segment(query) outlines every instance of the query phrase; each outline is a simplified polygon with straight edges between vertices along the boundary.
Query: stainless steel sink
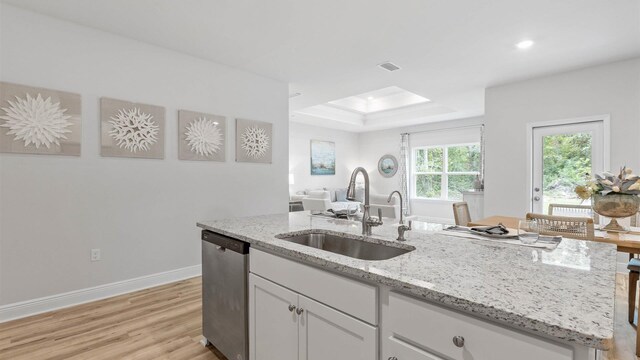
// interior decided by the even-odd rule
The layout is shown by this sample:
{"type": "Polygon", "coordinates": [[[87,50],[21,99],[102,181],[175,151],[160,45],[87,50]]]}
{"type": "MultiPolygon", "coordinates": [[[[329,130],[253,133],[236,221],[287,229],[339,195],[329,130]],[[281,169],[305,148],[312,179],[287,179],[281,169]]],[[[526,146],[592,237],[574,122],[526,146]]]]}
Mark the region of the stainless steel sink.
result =
{"type": "Polygon", "coordinates": [[[362,260],[383,260],[390,259],[409,252],[416,249],[412,247],[401,247],[389,246],[337,235],[315,232],[293,235],[283,234],[276,237],[283,240],[335,253],[362,260]]]}

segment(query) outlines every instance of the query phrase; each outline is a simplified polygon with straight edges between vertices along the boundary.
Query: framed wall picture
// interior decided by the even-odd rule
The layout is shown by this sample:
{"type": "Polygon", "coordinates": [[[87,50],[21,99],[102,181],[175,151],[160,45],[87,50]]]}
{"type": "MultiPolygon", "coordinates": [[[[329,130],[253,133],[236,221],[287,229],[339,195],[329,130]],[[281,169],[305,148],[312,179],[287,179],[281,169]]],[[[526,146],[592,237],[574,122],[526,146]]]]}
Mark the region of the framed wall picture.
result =
{"type": "Polygon", "coordinates": [[[81,151],[81,95],[61,91],[2,82],[0,82],[0,152],[9,153],[65,155],[79,156],[81,151]]]}
{"type": "Polygon", "coordinates": [[[272,132],[272,123],[243,119],[236,119],[236,162],[272,163],[272,149],[273,145],[272,132]]]}
{"type": "Polygon", "coordinates": [[[335,146],[335,142],[316,140],[311,140],[310,145],[310,171],[311,175],[335,175],[335,160],[336,162],[335,146]]]}
{"type": "Polygon", "coordinates": [[[101,156],[164,159],[164,142],[165,108],[159,106],[135,103],[102,97],[100,101],[101,121],[101,156]]]}
{"type": "Polygon", "coordinates": [[[387,154],[388,155],[383,155],[380,159],[378,163],[378,170],[381,175],[388,178],[393,177],[397,173],[398,167],[398,162],[395,156],[387,154]]]}
{"type": "Polygon", "coordinates": [[[179,110],[178,114],[179,156],[179,160],[189,160],[216,161],[225,162],[226,136],[226,120],[224,116],[208,114],[184,110],[179,110]]]}

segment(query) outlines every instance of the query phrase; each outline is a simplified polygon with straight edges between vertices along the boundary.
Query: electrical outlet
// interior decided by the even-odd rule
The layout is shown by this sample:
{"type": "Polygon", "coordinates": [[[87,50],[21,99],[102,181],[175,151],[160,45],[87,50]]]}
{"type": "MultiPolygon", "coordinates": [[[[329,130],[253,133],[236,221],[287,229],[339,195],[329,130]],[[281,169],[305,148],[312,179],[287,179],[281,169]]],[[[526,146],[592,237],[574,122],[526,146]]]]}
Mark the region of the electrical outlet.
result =
{"type": "Polygon", "coordinates": [[[101,253],[100,249],[91,249],[91,261],[100,261],[101,259],[101,253]]]}

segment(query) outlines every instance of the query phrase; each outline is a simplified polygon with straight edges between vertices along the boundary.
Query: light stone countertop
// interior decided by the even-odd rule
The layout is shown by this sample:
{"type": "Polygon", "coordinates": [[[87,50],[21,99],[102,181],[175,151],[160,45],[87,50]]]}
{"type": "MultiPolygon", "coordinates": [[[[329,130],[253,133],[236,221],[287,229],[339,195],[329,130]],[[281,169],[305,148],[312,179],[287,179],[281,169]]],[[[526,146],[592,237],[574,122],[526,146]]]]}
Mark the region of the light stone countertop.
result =
{"type": "Polygon", "coordinates": [[[424,299],[535,334],[565,342],[606,350],[612,346],[616,263],[616,246],[608,244],[566,239],[553,251],[489,241],[457,237],[441,233],[415,230],[407,232],[407,241],[401,244],[395,240],[397,233],[395,225],[385,225],[373,228],[373,236],[365,240],[375,242],[388,242],[396,246],[413,246],[416,250],[388,260],[376,261],[360,260],[279,239],[275,235],[312,229],[351,234],[355,237],[361,235],[361,223],[313,216],[306,212],[292,213],[198,222],[199,227],[229,236],[301,261],[391,287],[424,299]]]}

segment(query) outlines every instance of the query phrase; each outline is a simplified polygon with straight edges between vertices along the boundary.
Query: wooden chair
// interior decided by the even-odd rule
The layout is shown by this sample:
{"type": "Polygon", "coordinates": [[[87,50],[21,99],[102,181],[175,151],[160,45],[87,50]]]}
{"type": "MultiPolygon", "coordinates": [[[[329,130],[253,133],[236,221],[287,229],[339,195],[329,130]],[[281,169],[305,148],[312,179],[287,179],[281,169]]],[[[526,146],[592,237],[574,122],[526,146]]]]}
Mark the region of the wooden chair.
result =
{"type": "Polygon", "coordinates": [[[595,224],[599,224],[600,220],[598,214],[594,212],[591,206],[587,205],[578,205],[556,204],[550,204],[548,209],[549,215],[564,216],[568,216],[575,217],[584,216],[589,217],[593,219],[595,224]]]}
{"type": "Polygon", "coordinates": [[[633,324],[635,315],[636,295],[637,283],[639,279],[640,271],[640,259],[636,258],[632,258],[629,262],[627,267],[629,271],[629,279],[628,288],[629,292],[628,297],[628,320],[630,324],[633,324]]]}
{"type": "Polygon", "coordinates": [[[576,239],[587,240],[594,240],[594,224],[593,219],[584,217],[573,217],[555,216],[529,213],[525,215],[527,220],[534,220],[538,223],[540,234],[553,236],[558,235],[576,239]]]}
{"type": "Polygon", "coordinates": [[[467,226],[471,221],[470,213],[467,202],[458,202],[453,204],[453,208],[455,223],[457,225],[463,226],[467,226]]]}
{"type": "MultiPolygon", "coordinates": [[[[636,297],[637,283],[639,279],[640,275],[640,259],[636,258],[631,258],[628,264],[629,274],[628,291],[628,322],[633,325],[634,321],[636,305],[636,297]]],[[[640,331],[637,331],[636,340],[636,356],[640,356],[640,331]]]]}

